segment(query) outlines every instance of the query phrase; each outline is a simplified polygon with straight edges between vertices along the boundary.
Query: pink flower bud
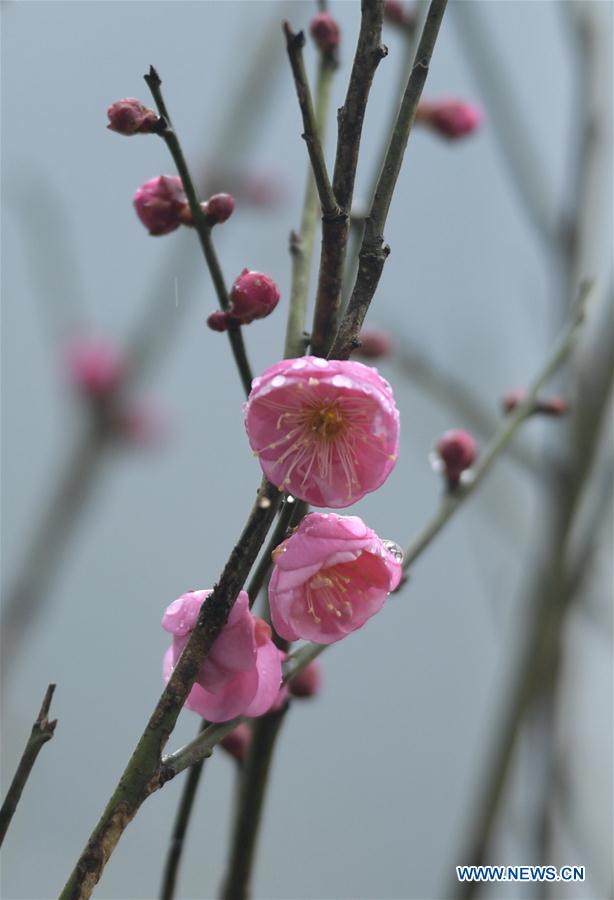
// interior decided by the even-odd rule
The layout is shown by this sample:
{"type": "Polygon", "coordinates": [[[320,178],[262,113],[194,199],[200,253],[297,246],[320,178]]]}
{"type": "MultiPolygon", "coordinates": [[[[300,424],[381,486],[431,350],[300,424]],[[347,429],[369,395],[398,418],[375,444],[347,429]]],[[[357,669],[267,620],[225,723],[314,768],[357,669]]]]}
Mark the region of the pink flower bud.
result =
{"type": "Polygon", "coordinates": [[[477,445],[473,437],[468,432],[460,430],[451,430],[444,433],[437,443],[434,451],[442,464],[444,473],[450,486],[453,487],[457,485],[463,472],[472,466],[477,456],[477,445]]]}
{"type": "Polygon", "coordinates": [[[400,557],[388,542],[382,541],[359,517],[333,514],[310,513],[301,522],[293,534],[274,551],[274,567],[269,586],[270,610],[274,628],[281,637],[291,641],[301,638],[321,644],[328,644],[338,641],[357,629],[382,608],[388,595],[399,583],[402,571],[400,557]]]}
{"type": "Polygon", "coordinates": [[[191,218],[189,206],[181,180],[178,176],[167,176],[163,175],[150,180],[137,189],[133,201],[136,212],[141,221],[153,236],[165,235],[175,230],[182,224],[190,224],[191,218]]]}
{"type": "Polygon", "coordinates": [[[384,16],[387,21],[394,24],[403,26],[406,21],[406,10],[404,4],[398,0],[385,0],[384,7],[384,16]]]}
{"type": "MultiPolygon", "coordinates": [[[[568,412],[568,405],[564,399],[557,396],[547,398],[542,398],[538,397],[535,401],[532,412],[538,414],[560,417],[568,412]]],[[[505,414],[510,414],[523,402],[526,396],[526,392],[522,389],[515,389],[506,393],[502,398],[501,402],[502,408],[505,414]]]]}
{"type": "Polygon", "coordinates": [[[297,698],[309,698],[315,696],[319,693],[321,686],[321,667],[315,660],[310,663],[300,672],[288,682],[289,691],[291,695],[297,698]]]}
{"type": "Polygon", "coordinates": [[[210,329],[219,332],[227,331],[229,322],[227,313],[220,310],[212,313],[207,319],[207,324],[210,329]]]}
{"type": "Polygon", "coordinates": [[[231,194],[224,193],[220,193],[212,196],[201,206],[208,222],[211,226],[225,222],[233,214],[235,203],[234,199],[231,194]]]}
{"type": "Polygon", "coordinates": [[[159,120],[154,110],[146,107],[137,98],[125,98],[115,102],[109,106],[107,113],[109,121],[107,128],[124,136],[131,136],[135,134],[151,133],[156,130],[159,120]]]}
{"type": "Polygon", "coordinates": [[[349,506],[384,483],[396,464],[399,447],[399,415],[389,383],[373,368],[356,361],[327,360],[311,356],[277,362],[255,379],[245,409],[245,424],[251,448],[257,454],[264,473],[273,484],[312,505],[340,508],[349,506]]]}
{"type": "Polygon", "coordinates": [[[339,27],[335,19],[328,12],[323,12],[316,15],[312,20],[310,24],[310,32],[314,40],[321,52],[326,53],[330,53],[338,48],[340,41],[340,34],[339,27]]]}
{"type": "Polygon", "coordinates": [[[230,295],[231,307],[229,312],[232,318],[242,324],[248,324],[257,319],[266,317],[275,309],[280,297],[276,284],[270,277],[260,272],[244,269],[231,288],[230,295]]]}
{"type": "Polygon", "coordinates": [[[125,372],[125,362],[119,350],[112,344],[102,339],[93,337],[78,339],[66,349],[65,357],[67,370],[71,381],[76,388],[86,396],[99,399],[108,396],[118,387],[122,380],[125,372]]]}
{"type": "Polygon", "coordinates": [[[477,129],[483,120],[482,112],[478,107],[460,100],[446,99],[434,102],[423,101],[419,104],[416,114],[416,121],[425,124],[440,135],[452,140],[469,135],[477,129]]]}
{"type": "Polygon", "coordinates": [[[239,762],[243,762],[246,756],[252,740],[252,733],[250,728],[246,723],[242,722],[237,725],[228,735],[221,740],[220,745],[229,755],[233,757],[239,762]]]}
{"type": "Polygon", "coordinates": [[[360,347],[355,351],[357,355],[369,359],[378,359],[386,356],[392,351],[392,342],[390,337],[386,331],[373,328],[362,331],[360,335],[360,347]]]}

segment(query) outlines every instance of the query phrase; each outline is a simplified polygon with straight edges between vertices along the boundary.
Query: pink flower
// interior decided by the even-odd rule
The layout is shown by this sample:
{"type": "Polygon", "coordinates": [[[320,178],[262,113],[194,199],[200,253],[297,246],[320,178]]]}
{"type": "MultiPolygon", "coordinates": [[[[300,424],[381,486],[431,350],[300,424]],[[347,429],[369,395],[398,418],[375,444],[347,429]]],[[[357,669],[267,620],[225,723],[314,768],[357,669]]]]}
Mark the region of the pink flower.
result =
{"type": "Polygon", "coordinates": [[[136,192],[133,199],[134,206],[138,216],[141,221],[153,236],[165,235],[177,229],[182,224],[191,224],[191,215],[188,203],[181,180],[178,176],[170,176],[162,175],[143,184],[136,192]]]}
{"type": "Polygon", "coordinates": [[[225,222],[233,214],[235,203],[234,199],[229,193],[220,193],[212,196],[202,205],[203,212],[207,218],[208,222],[211,226],[225,222]]]}
{"type": "Polygon", "coordinates": [[[135,98],[124,98],[115,102],[108,107],[107,113],[109,121],[107,128],[125,136],[131,136],[135,134],[150,133],[156,130],[159,120],[157,114],[152,109],[148,108],[139,100],[135,98]]]}
{"type": "Polygon", "coordinates": [[[317,357],[307,356],[278,362],[254,380],[245,409],[245,422],[250,445],[258,457],[266,477],[279,488],[316,506],[347,507],[385,482],[396,462],[399,448],[399,416],[390,386],[375,369],[354,361],[325,360],[317,357]]]}
{"type": "Polygon", "coordinates": [[[310,24],[310,32],[315,42],[320,50],[325,53],[330,53],[338,48],[340,41],[340,34],[339,27],[335,19],[328,12],[323,12],[316,15],[312,20],[310,24]]]}
{"type": "Polygon", "coordinates": [[[402,572],[399,553],[395,552],[357,517],[333,514],[311,513],[303,519],[294,534],[274,551],[274,568],[269,587],[270,608],[273,626],[280,636],[290,641],[301,638],[321,644],[329,644],[339,640],[360,627],[382,607],[388,595],[399,583],[402,572]]]}
{"type": "Polygon", "coordinates": [[[66,365],[71,382],[84,394],[90,397],[99,398],[106,396],[116,389],[122,380],[125,372],[125,362],[119,350],[111,343],[101,338],[93,337],[79,339],[69,345],[65,353],[66,365]]]}
{"type": "Polygon", "coordinates": [[[257,319],[266,317],[275,309],[280,297],[276,284],[270,277],[260,272],[243,269],[231,288],[229,296],[231,304],[229,315],[236,321],[242,324],[248,324],[257,319]]]}
{"type": "Polygon", "coordinates": [[[455,487],[460,480],[462,473],[473,465],[477,457],[477,444],[472,435],[462,430],[451,430],[444,433],[437,443],[434,451],[450,487],[455,487]]]}
{"type": "MultiPolygon", "coordinates": [[[[227,622],[200,668],[194,685],[184,705],[211,722],[223,722],[240,715],[255,717],[264,714],[276,700],[281,681],[281,656],[271,639],[271,629],[264,621],[253,616],[250,611],[247,592],[241,591],[231,611],[227,622]]],[[[162,621],[162,627],[173,635],[173,643],[164,656],[163,675],[167,682],[197,620],[201,605],[213,591],[199,590],[183,594],[168,607],[162,621]]]]}
{"type": "Polygon", "coordinates": [[[451,139],[461,138],[474,132],[482,123],[483,115],[480,109],[476,106],[461,100],[449,99],[433,102],[423,101],[419,104],[416,115],[416,121],[426,124],[442,136],[451,139]]]}

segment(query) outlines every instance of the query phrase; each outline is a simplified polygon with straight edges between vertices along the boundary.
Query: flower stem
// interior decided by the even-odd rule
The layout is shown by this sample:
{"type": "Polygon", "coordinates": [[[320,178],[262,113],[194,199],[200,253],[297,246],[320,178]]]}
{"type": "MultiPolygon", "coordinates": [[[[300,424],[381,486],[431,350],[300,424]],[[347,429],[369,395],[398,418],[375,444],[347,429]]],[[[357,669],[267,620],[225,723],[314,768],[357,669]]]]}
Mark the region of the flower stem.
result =
{"type": "Polygon", "coordinates": [[[3,842],[20,799],[22,793],[38,755],[44,744],[52,739],[58,720],[49,720],[48,716],[52,698],[55,690],[55,684],[50,684],[45,693],[39,714],[32,727],[31,733],[4,801],[0,810],[0,847],[3,842]]]}
{"type": "MultiPolygon", "coordinates": [[[[299,234],[292,232],[290,240],[290,248],[292,256],[292,282],[284,354],[285,358],[292,358],[303,355],[305,348],[305,338],[304,333],[310,272],[319,210],[319,195],[313,171],[309,168],[304,196],[302,217],[299,234]]],[[[315,122],[311,124],[312,129],[319,138],[320,148],[324,141],[327,117],[330,101],[330,93],[334,68],[326,54],[321,54],[319,59],[316,88],[315,111],[315,122]]]]}
{"type": "MultiPolygon", "coordinates": [[[[204,757],[191,767],[186,778],[175,820],[171,841],[167,855],[160,895],[160,900],[173,900],[179,867],[184,846],[184,842],[205,760],[204,757]]],[[[203,721],[200,728],[199,734],[203,733],[208,726],[207,722],[203,721]]]]}
{"type": "MultiPolygon", "coordinates": [[[[230,303],[222,270],[211,237],[211,228],[201,208],[194,184],[180,143],[167,110],[161,91],[162,81],[152,65],[148,74],[144,78],[151,92],[159,113],[163,121],[163,126],[159,132],[170,152],[179,173],[190,208],[193,226],[196,231],[214,286],[221,309],[225,311],[229,309],[230,303]]],[[[242,384],[247,395],[251,389],[252,374],[246,352],[240,325],[230,322],[227,331],[230,343],[242,384]]]]}
{"type": "Polygon", "coordinates": [[[250,599],[250,607],[253,606],[263,586],[267,581],[272,568],[272,553],[287,536],[288,530],[294,527],[301,520],[308,510],[308,505],[303,501],[295,501],[293,497],[291,503],[287,498],[281,511],[275,528],[250,581],[247,591],[250,599]]]}
{"type": "Polygon", "coordinates": [[[236,815],[226,878],[221,893],[222,900],[245,900],[249,895],[250,881],[260,823],[262,815],[266,789],[276,738],[281,727],[286,710],[285,708],[256,719],[253,728],[253,738],[242,775],[237,817],[236,815]]]}
{"type": "Polygon", "coordinates": [[[528,390],[523,400],[494,437],[484,453],[481,463],[477,466],[469,483],[460,485],[453,493],[446,494],[438,511],[410,544],[404,556],[403,567],[405,572],[422,553],[466,499],[477,489],[496,460],[507,447],[523,423],[532,415],[535,401],[540,390],[558,369],[571,351],[585,317],[586,306],[593,283],[586,282],[581,287],[580,294],[570,321],[562,333],[545,365],[528,390]]]}

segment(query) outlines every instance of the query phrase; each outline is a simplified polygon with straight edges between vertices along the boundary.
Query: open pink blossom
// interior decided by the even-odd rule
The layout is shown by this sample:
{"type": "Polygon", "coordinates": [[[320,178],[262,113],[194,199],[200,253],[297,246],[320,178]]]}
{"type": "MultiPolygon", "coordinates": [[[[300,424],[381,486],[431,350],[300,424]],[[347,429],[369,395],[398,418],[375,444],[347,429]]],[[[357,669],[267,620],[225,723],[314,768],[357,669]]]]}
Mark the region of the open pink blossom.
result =
{"type": "Polygon", "coordinates": [[[70,379],[74,386],[84,394],[90,397],[100,398],[106,396],[119,386],[125,372],[125,361],[119,349],[109,341],[99,337],[84,337],[76,340],[67,347],[65,353],[66,368],[70,379]]]}
{"type": "Polygon", "coordinates": [[[274,552],[274,568],[269,587],[270,608],[273,626],[279,635],[287,640],[305,639],[321,644],[329,644],[339,640],[360,627],[382,607],[389,593],[398,585],[402,573],[401,554],[394,545],[383,541],[358,517],[333,514],[311,513],[304,518],[293,535],[281,544],[274,552]]]}
{"type": "MultiPolygon", "coordinates": [[[[271,639],[271,629],[264,621],[253,616],[249,609],[249,600],[246,591],[241,591],[231,611],[227,622],[200,668],[195,682],[186,702],[187,707],[211,722],[223,722],[240,715],[255,717],[264,714],[275,701],[281,684],[281,654],[271,639]]],[[[213,592],[209,590],[197,590],[182,595],[167,608],[161,625],[173,635],[173,643],[164,656],[163,669],[164,680],[168,681],[196,623],[202,603],[213,592]]]]}
{"type": "Polygon", "coordinates": [[[399,416],[390,386],[375,369],[355,361],[329,360],[307,356],[278,362],[254,380],[245,409],[245,420],[249,441],[267,478],[281,489],[316,506],[347,507],[382,484],[395,466],[399,449],[399,416]]]}

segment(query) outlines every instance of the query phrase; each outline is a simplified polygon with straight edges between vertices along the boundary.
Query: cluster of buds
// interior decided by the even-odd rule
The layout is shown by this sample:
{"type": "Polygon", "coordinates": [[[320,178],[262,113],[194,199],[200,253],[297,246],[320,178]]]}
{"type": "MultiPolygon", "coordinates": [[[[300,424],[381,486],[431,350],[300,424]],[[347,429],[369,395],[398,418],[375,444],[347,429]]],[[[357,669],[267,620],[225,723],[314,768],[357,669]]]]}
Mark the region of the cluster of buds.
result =
{"type": "MultiPolygon", "coordinates": [[[[137,215],[152,236],[159,236],[171,233],[183,225],[192,226],[193,218],[180,176],[162,175],[148,181],[138,188],[133,198],[133,202],[137,215]]],[[[232,215],[234,208],[234,198],[229,194],[219,192],[200,205],[209,227],[223,223],[232,215]]]]}
{"type": "Polygon", "coordinates": [[[254,320],[267,317],[277,306],[280,296],[277,286],[270,277],[260,272],[244,269],[233,284],[229,295],[230,307],[228,311],[216,311],[208,317],[207,324],[214,331],[226,331],[231,322],[241,325],[251,324],[254,320]]]}
{"type": "MultiPolygon", "coordinates": [[[[531,411],[532,414],[538,414],[557,417],[567,414],[569,408],[567,402],[562,398],[558,396],[547,398],[539,397],[535,399],[531,411]]],[[[515,389],[508,392],[502,397],[501,404],[504,414],[511,414],[526,399],[526,392],[522,389],[515,389]]]]}
{"type": "Polygon", "coordinates": [[[339,46],[340,40],[340,32],[338,24],[334,18],[327,12],[321,12],[312,19],[310,25],[310,33],[321,53],[330,56],[336,53],[339,46]]]}
{"type": "Polygon", "coordinates": [[[482,112],[477,106],[457,99],[445,99],[437,101],[421,101],[417,108],[415,122],[427,127],[446,139],[453,140],[464,137],[472,133],[479,127],[483,120],[482,112]]]}
{"type": "Polygon", "coordinates": [[[438,441],[431,456],[431,461],[434,469],[442,473],[446,481],[449,490],[455,490],[460,483],[462,478],[474,464],[478,453],[477,443],[471,434],[462,430],[451,430],[444,433],[438,441]]]}

